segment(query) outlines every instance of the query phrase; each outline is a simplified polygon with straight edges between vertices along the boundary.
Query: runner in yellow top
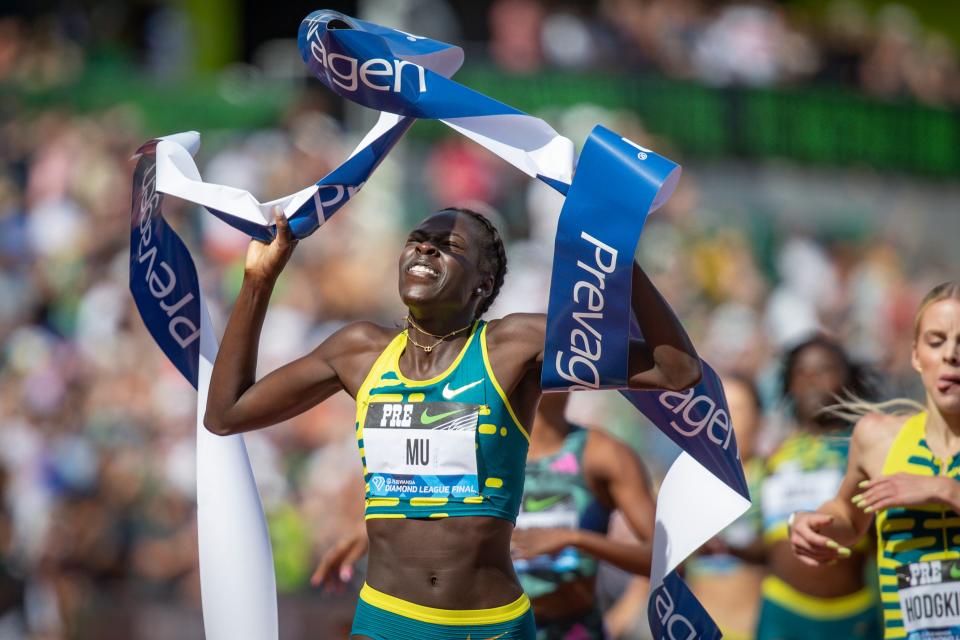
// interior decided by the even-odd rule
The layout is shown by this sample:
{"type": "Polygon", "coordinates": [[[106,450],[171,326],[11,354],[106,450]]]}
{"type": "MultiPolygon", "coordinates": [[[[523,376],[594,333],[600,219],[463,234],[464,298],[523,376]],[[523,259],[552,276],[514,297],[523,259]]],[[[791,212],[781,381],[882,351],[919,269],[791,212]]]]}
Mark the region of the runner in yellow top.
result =
{"type": "MultiPolygon", "coordinates": [[[[849,556],[848,548],[864,536],[875,514],[878,539],[879,580],[884,610],[885,638],[907,638],[911,640],[960,640],[960,481],[960,408],[960,282],[942,283],[927,294],[917,313],[911,361],[926,390],[926,404],[907,414],[867,413],[856,424],[851,441],[848,470],[837,495],[814,512],[797,512],[792,517],[791,541],[794,553],[806,564],[821,567],[849,556]]],[[[907,402],[895,401],[872,407],[881,411],[907,402]]],[[[853,402],[849,410],[866,409],[853,402]]]]}

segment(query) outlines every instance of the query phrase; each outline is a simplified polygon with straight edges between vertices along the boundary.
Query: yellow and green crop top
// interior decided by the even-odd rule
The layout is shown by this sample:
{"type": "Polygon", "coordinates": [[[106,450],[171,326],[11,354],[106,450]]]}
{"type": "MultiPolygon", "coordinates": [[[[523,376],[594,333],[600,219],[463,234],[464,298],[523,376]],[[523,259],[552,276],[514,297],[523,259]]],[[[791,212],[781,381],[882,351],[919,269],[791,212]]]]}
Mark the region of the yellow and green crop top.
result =
{"type": "Polygon", "coordinates": [[[760,498],[764,541],[769,545],[788,539],[787,524],[790,513],[797,511],[814,511],[825,502],[833,498],[840,486],[847,467],[850,429],[842,429],[828,432],[799,431],[788,437],[767,460],[764,478],[761,485],[760,498]]]}
{"type": "MultiPolygon", "coordinates": [[[[942,503],[892,508],[878,512],[876,519],[879,579],[884,615],[885,639],[896,638],[951,640],[960,639],[960,515],[942,503]]],[[[960,453],[949,460],[941,460],[931,451],[925,439],[927,413],[923,412],[909,418],[898,433],[887,455],[882,471],[883,475],[905,473],[929,477],[941,475],[960,481],[960,453]]]]}
{"type": "Polygon", "coordinates": [[[517,418],[491,368],[486,347],[486,323],[477,320],[461,352],[445,372],[429,380],[411,380],[400,372],[399,359],[407,344],[406,331],[399,333],[379,356],[357,394],[356,432],[366,482],[366,518],[438,518],[464,516],[493,516],[515,522],[523,492],[524,474],[529,435],[517,418]]]}

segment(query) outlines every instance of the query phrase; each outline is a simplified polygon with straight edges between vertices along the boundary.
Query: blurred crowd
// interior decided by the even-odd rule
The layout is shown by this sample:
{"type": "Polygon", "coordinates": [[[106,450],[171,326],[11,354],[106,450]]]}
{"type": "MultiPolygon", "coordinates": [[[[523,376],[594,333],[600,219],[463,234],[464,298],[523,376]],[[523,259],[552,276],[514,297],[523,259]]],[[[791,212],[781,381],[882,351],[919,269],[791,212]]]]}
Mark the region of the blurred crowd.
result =
{"type": "MultiPolygon", "coordinates": [[[[2,112],[0,131],[0,638],[165,638],[197,636],[200,628],[195,505],[195,394],[146,334],[127,286],[131,155],[146,136],[138,112],[125,107],[84,114],[57,107],[29,112],[2,112]]],[[[933,262],[922,241],[906,244],[867,218],[860,234],[832,234],[769,210],[729,223],[721,222],[695,169],[663,210],[652,217],[641,241],[640,260],[678,312],[705,358],[723,373],[755,381],[768,419],[757,448],[768,453],[790,428],[780,390],[780,358],[786,349],[817,330],[833,335],[893,393],[917,396],[914,376],[907,366],[913,309],[927,287],[957,271],[957,261],[933,262]]],[[[594,12],[551,10],[533,0],[499,0],[491,6],[491,55],[510,70],[533,71],[543,64],[592,67],[618,61],[712,82],[782,83],[823,74],[886,96],[912,95],[927,102],[957,102],[956,59],[948,44],[892,7],[870,20],[852,3],[833,3],[838,22],[817,40],[773,5],[724,4],[707,10],[697,2],[600,2],[594,12]]],[[[468,204],[496,218],[508,238],[509,275],[491,317],[517,310],[544,310],[559,196],[458,137],[435,144],[399,146],[353,203],[299,248],[277,287],[264,330],[259,366],[264,372],[305,352],[345,322],[360,318],[397,325],[404,316],[396,294],[395,261],[408,223],[443,205],[468,204]]],[[[362,476],[353,433],[353,403],[342,395],[299,417],[246,438],[273,538],[284,637],[296,637],[300,627],[340,634],[351,617],[351,598],[311,592],[307,583],[318,556],[362,517],[362,476]]],[[[263,200],[300,190],[339,164],[364,132],[345,127],[307,93],[270,129],[222,134],[199,158],[205,180],[246,188],[263,200]]],[[[200,263],[203,285],[219,328],[238,288],[247,239],[207,214],[170,200],[166,212],[200,263]]],[[[76,72],[82,49],[69,38],[46,37],[62,23],[0,20],[0,79],[53,83],[76,72]]],[[[600,394],[578,408],[580,421],[615,432],[637,447],[655,474],[663,474],[676,451],[655,438],[634,412],[600,394]]],[[[597,121],[656,149],[636,115],[583,106],[550,120],[577,141],[597,121]]],[[[640,632],[639,613],[628,610],[621,638],[640,632]]],[[[905,219],[929,207],[920,197],[898,213],[905,219]]],[[[752,189],[749,170],[739,187],[752,189]]]]}
{"type": "MultiPolygon", "coordinates": [[[[330,6],[350,11],[354,7],[370,19],[386,15],[384,22],[402,21],[406,27],[443,40],[460,43],[472,38],[471,48],[484,49],[499,67],[512,73],[533,73],[546,68],[659,73],[714,85],[791,86],[809,84],[855,88],[881,99],[909,99],[940,106],[960,105],[960,67],[955,42],[928,22],[924,24],[909,7],[891,2],[878,8],[859,0],[830,0],[815,14],[796,5],[767,1],[734,2],[702,0],[494,0],[483,3],[485,17],[445,0],[410,0],[403,4],[374,0],[361,0],[355,4],[332,2],[330,6]],[[481,27],[470,23],[484,17],[481,27]]],[[[30,20],[0,14],[0,82],[11,80],[37,89],[67,83],[83,70],[88,51],[111,51],[113,40],[122,40],[135,48],[137,63],[162,78],[189,72],[196,28],[188,14],[169,3],[155,3],[133,8],[118,2],[87,14],[67,2],[61,9],[30,20]]],[[[251,53],[254,62],[268,66],[277,61],[277,48],[269,42],[251,53]]],[[[290,14],[291,25],[303,16],[290,14]]]]}
{"type": "Polygon", "coordinates": [[[874,96],[891,99],[912,98],[929,104],[952,105],[960,104],[960,69],[955,45],[945,35],[922,25],[908,7],[891,3],[872,13],[858,0],[832,0],[821,17],[813,21],[780,2],[707,2],[703,0],[605,0],[595,3],[552,3],[539,0],[495,0],[490,13],[490,52],[502,67],[517,72],[530,72],[546,66],[577,69],[653,70],[672,77],[693,79],[713,85],[790,86],[807,83],[839,85],[861,89],[874,96]]]}

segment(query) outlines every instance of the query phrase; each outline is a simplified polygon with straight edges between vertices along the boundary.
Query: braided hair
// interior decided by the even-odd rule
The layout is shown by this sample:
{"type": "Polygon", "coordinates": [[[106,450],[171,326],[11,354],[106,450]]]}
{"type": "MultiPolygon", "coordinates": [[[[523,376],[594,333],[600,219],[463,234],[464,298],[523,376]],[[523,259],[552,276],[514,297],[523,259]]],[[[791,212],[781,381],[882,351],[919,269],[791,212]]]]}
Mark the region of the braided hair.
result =
{"type": "Polygon", "coordinates": [[[493,287],[489,296],[481,302],[476,311],[475,318],[481,317],[490,307],[497,297],[503,284],[507,270],[507,258],[504,245],[499,231],[490,219],[477,211],[460,207],[447,207],[441,211],[450,211],[469,216],[480,224],[484,230],[483,245],[480,250],[480,268],[484,274],[493,276],[494,282],[493,287]]]}

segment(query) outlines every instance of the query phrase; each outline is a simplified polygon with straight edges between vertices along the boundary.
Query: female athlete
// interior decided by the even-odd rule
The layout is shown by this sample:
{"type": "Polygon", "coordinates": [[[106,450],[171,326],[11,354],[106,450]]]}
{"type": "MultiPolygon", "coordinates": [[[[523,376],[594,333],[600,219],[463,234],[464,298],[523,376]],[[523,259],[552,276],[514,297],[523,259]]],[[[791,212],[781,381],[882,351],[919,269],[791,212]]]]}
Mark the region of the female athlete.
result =
{"type": "MultiPolygon", "coordinates": [[[[497,230],[481,215],[463,209],[445,209],[427,218],[409,234],[399,259],[399,294],[409,313],[402,330],[360,321],[346,325],[310,353],[257,380],[255,373],[260,332],[273,285],[296,246],[283,215],[276,213],[277,237],[269,244],[252,241],[246,257],[244,282],[229,320],[212,375],[205,418],[206,428],[221,436],[263,428],[289,418],[344,390],[357,401],[356,431],[367,487],[365,515],[370,546],[367,581],[361,592],[352,632],[354,639],[472,638],[531,639],[535,634],[533,616],[511,563],[510,540],[521,497],[530,426],[541,392],[539,384],[546,323],[543,314],[513,314],[487,323],[479,319],[498,294],[506,272],[505,252],[497,230]]],[[[608,300],[608,304],[631,304],[646,341],[630,344],[629,387],[685,389],[700,378],[700,361],[680,322],[643,272],[634,264],[632,301],[608,300]]]]}
{"type": "Polygon", "coordinates": [[[800,561],[792,554],[788,531],[789,515],[798,510],[813,510],[836,493],[848,466],[848,452],[852,422],[824,411],[842,393],[865,394],[862,375],[837,343],[823,336],[816,336],[792,348],[787,355],[784,370],[784,391],[792,406],[798,428],[767,458],[760,493],[765,564],[768,572],[761,585],[762,597],[756,636],[757,640],[872,640],[879,636],[879,612],[864,571],[868,557],[864,549],[842,549],[847,562],[816,571],[800,561]]]}
{"type": "MultiPolygon", "coordinates": [[[[606,635],[601,610],[595,594],[598,560],[603,560],[632,573],[649,575],[655,510],[645,467],[630,446],[597,429],[586,429],[569,423],[565,416],[569,393],[553,393],[542,396],[535,416],[525,474],[524,490],[512,542],[515,569],[535,614],[538,640],[602,640],[606,635]],[[623,542],[606,537],[612,510],[619,510],[639,541],[623,542]]],[[[360,529],[345,536],[325,553],[312,577],[313,585],[337,589],[352,577],[355,563],[368,549],[366,532],[360,529]]]]}
{"type": "Polygon", "coordinates": [[[863,538],[875,517],[878,546],[879,585],[884,607],[884,638],[935,638],[939,640],[960,639],[960,482],[960,348],[960,282],[947,282],[932,289],[923,300],[915,318],[911,364],[921,377],[926,396],[924,405],[907,412],[885,413],[891,409],[908,405],[909,401],[847,407],[853,409],[875,409],[858,420],[853,432],[847,471],[837,495],[814,512],[798,512],[792,516],[791,537],[792,549],[801,562],[814,567],[845,561],[850,546],[863,538]]]}

